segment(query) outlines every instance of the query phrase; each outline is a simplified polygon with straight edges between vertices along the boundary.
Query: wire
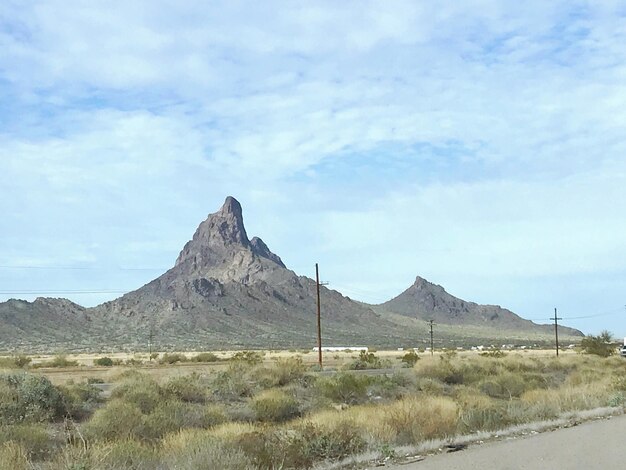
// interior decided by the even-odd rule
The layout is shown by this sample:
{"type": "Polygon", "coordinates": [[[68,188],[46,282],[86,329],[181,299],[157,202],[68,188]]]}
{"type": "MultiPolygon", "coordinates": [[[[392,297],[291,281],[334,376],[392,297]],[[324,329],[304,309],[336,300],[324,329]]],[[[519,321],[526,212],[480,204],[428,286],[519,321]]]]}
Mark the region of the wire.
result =
{"type": "Polygon", "coordinates": [[[23,290],[21,291],[0,291],[0,295],[39,295],[62,294],[109,294],[116,293],[114,294],[125,293],[129,290],[23,290]]]}
{"type": "Polygon", "coordinates": [[[128,268],[124,267],[90,267],[68,266],[24,266],[4,265],[0,265],[0,269],[28,269],[51,270],[110,270],[133,271],[161,271],[165,272],[168,268],[157,268],[139,267],[135,268],[133,267],[128,268]]]}
{"type": "MultiPolygon", "coordinates": [[[[562,320],[566,321],[573,320],[593,318],[605,316],[611,316],[616,315],[623,312],[625,308],[621,307],[619,308],[610,310],[603,313],[573,317],[569,317],[563,316],[562,320]]],[[[527,319],[533,321],[553,321],[554,317],[550,318],[541,318],[527,319]]],[[[558,314],[561,315],[561,313],[558,314]]]]}

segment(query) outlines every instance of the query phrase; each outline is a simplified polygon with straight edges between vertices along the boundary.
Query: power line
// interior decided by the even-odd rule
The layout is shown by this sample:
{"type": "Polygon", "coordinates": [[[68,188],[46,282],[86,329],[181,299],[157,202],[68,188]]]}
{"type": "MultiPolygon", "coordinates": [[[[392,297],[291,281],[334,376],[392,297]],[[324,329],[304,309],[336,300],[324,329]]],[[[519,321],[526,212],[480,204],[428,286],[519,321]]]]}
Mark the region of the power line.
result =
{"type": "Polygon", "coordinates": [[[121,267],[117,266],[107,267],[83,266],[30,266],[8,265],[0,265],[0,269],[33,270],[99,270],[104,271],[109,270],[132,271],[165,271],[170,268],[133,267],[121,267]]]}
{"type": "MultiPolygon", "coordinates": [[[[572,320],[584,319],[600,317],[605,316],[611,316],[619,314],[623,312],[623,307],[615,309],[601,313],[581,316],[573,317],[563,317],[565,321],[572,320]]],[[[552,321],[555,319],[552,317],[550,318],[531,318],[526,320],[535,321],[552,321]]]]}
{"type": "Polygon", "coordinates": [[[125,293],[129,290],[23,290],[21,291],[0,291],[0,295],[40,295],[63,294],[114,294],[125,293]]]}

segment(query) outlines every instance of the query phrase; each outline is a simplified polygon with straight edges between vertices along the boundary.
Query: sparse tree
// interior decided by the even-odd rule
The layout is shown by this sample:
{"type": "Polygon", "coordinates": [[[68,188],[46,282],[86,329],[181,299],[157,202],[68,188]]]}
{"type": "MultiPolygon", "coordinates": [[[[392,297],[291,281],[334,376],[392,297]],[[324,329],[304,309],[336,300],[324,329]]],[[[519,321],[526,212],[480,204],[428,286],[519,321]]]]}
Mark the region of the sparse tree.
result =
{"type": "Polygon", "coordinates": [[[614,354],[616,349],[613,340],[612,335],[608,330],[603,330],[598,336],[590,335],[586,336],[581,342],[581,347],[584,353],[597,355],[603,357],[608,357],[614,354]]]}

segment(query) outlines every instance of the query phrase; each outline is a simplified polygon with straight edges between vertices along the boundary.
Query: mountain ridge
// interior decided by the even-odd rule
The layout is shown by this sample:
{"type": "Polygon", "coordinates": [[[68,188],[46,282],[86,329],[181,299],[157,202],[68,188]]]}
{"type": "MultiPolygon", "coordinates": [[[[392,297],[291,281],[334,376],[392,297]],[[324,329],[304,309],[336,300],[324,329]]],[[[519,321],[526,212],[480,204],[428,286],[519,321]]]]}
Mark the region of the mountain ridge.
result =
{"type": "MultiPolygon", "coordinates": [[[[97,342],[103,346],[122,348],[144,343],[150,331],[158,330],[163,347],[223,348],[242,347],[299,347],[314,345],[316,308],[315,281],[289,270],[278,256],[258,236],[249,239],[244,225],[242,206],[230,195],[219,210],[208,215],[181,250],[172,268],[143,286],[120,297],[92,308],[85,308],[64,299],[38,299],[33,302],[11,301],[0,304],[0,327],[11,334],[0,335],[0,347],[29,343],[29,332],[40,338],[38,344],[59,337],[65,345],[74,332],[79,343],[97,342]]],[[[462,300],[450,295],[443,288],[418,276],[412,286],[389,301],[379,305],[369,305],[354,301],[337,291],[322,286],[322,311],[323,335],[326,342],[341,344],[395,345],[415,342],[415,332],[407,330],[406,321],[395,315],[407,317],[409,322],[417,322],[429,315],[446,324],[484,326],[497,336],[497,328],[542,333],[546,329],[497,306],[485,306],[462,300]]],[[[568,334],[583,334],[573,329],[568,334]]]]}

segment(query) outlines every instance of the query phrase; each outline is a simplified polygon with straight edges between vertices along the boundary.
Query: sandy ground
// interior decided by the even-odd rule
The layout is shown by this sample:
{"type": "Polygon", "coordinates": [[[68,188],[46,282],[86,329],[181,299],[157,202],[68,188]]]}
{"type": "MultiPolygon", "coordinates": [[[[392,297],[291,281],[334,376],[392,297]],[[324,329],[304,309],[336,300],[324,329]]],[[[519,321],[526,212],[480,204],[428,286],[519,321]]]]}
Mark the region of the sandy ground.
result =
{"type": "Polygon", "coordinates": [[[470,469],[491,470],[585,470],[625,468],[626,462],[626,415],[587,422],[577,426],[529,436],[487,443],[470,445],[467,449],[453,453],[445,453],[427,457],[422,461],[407,464],[383,467],[390,470],[466,470],[470,469]]]}

